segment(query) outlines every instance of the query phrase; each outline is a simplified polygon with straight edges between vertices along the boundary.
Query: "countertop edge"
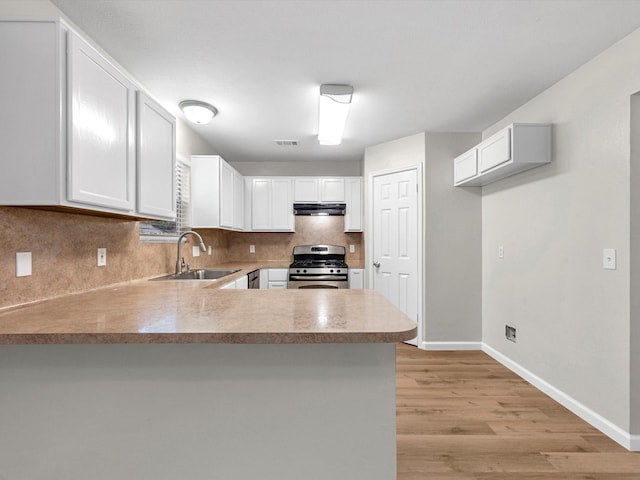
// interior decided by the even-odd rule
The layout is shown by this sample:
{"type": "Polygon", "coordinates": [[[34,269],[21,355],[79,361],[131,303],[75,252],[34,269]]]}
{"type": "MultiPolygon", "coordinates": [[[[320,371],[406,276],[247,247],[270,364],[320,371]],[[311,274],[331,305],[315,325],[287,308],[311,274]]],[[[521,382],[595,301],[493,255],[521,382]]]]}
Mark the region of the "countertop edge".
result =
{"type": "Polygon", "coordinates": [[[53,345],[76,344],[227,344],[307,344],[350,343],[394,343],[401,342],[415,338],[417,331],[417,326],[409,330],[398,332],[308,332],[221,333],[74,333],[0,334],[0,345],[53,345]]]}

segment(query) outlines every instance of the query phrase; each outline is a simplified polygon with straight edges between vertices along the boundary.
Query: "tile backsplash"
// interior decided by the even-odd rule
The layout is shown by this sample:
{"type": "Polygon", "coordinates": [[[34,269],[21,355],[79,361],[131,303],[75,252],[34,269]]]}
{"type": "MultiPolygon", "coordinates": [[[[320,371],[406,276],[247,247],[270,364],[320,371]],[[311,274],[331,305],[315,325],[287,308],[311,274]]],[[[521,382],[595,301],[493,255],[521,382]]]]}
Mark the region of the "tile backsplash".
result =
{"type": "MultiPolygon", "coordinates": [[[[174,271],[176,258],[176,244],[141,243],[139,239],[139,221],[16,207],[0,207],[0,308],[91,289],[136,279],[157,276],[174,271]],[[32,276],[16,277],[16,252],[32,252],[32,276]],[[107,266],[96,267],[97,248],[107,248],[107,266]]],[[[196,258],[191,257],[191,248],[185,246],[182,250],[186,261],[195,269],[227,262],[282,262],[284,266],[290,263],[293,246],[308,244],[329,244],[355,246],[355,254],[347,254],[347,264],[360,267],[364,260],[363,233],[343,233],[343,217],[296,217],[296,233],[267,233],[237,232],[209,229],[195,229],[201,233],[206,244],[212,246],[212,256],[204,254],[196,258]],[[255,254],[249,253],[249,245],[255,245],[255,254]]]]}

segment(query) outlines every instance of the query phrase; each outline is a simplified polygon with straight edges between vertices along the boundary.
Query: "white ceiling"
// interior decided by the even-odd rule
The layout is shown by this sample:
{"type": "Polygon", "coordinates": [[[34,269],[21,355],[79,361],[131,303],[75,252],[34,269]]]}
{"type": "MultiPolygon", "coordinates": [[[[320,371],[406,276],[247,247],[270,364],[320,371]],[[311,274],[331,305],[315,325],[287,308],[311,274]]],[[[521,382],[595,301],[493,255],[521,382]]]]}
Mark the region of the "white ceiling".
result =
{"type": "Polygon", "coordinates": [[[193,128],[229,161],[283,160],[361,160],[365,147],[425,131],[481,131],[640,26],[640,0],[189,0],[51,0],[64,13],[136,77],[172,114],[181,115],[176,105],[183,99],[198,99],[215,105],[220,113],[211,124],[193,128]],[[317,145],[317,93],[321,83],[349,83],[355,91],[342,145],[334,147],[317,145]],[[299,139],[299,147],[276,147],[274,139],[299,139]]]}

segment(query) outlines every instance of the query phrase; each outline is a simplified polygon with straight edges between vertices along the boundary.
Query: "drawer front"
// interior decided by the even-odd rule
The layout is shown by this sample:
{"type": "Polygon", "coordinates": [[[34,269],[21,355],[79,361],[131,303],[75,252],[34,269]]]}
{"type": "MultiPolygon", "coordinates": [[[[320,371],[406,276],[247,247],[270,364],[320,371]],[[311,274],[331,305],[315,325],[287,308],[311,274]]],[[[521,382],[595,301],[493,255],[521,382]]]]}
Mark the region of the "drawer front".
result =
{"type": "Polygon", "coordinates": [[[495,167],[511,160],[511,128],[506,128],[483,142],[478,147],[478,166],[481,174],[495,167]]]}
{"type": "Polygon", "coordinates": [[[477,149],[473,147],[473,149],[461,155],[454,160],[454,183],[458,183],[476,176],[478,172],[477,165],[477,149]]]}

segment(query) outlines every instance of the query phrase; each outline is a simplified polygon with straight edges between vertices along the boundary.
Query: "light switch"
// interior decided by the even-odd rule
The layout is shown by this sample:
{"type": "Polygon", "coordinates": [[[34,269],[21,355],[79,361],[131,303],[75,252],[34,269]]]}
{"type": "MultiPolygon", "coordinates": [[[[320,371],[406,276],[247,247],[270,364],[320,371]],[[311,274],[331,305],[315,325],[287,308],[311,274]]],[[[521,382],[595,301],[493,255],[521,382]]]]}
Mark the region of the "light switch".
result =
{"type": "Polygon", "coordinates": [[[32,276],[32,252],[16,252],[16,277],[32,276]]]}
{"type": "Polygon", "coordinates": [[[499,245],[498,248],[498,257],[499,259],[503,259],[504,257],[504,247],[501,245],[499,245]]]}
{"type": "Polygon", "coordinates": [[[199,246],[192,246],[192,255],[193,257],[197,257],[200,256],[200,250],[199,246]]]}
{"type": "Polygon", "coordinates": [[[609,248],[603,248],[603,256],[602,265],[603,269],[616,270],[616,250],[609,248]]]}

